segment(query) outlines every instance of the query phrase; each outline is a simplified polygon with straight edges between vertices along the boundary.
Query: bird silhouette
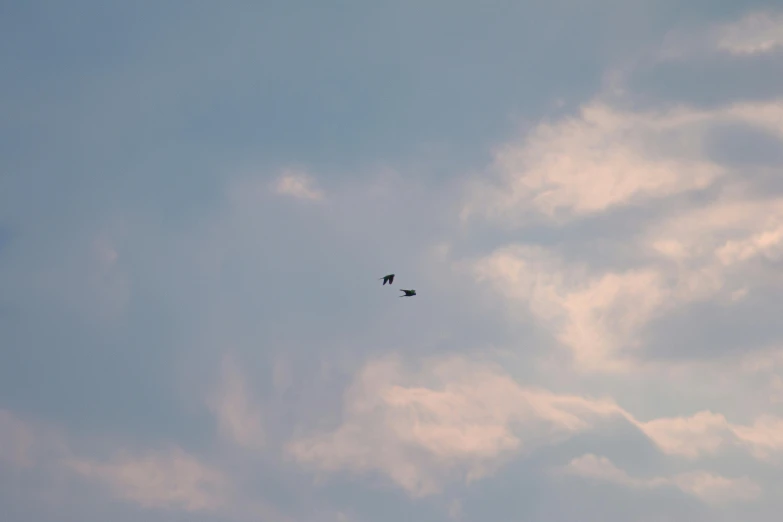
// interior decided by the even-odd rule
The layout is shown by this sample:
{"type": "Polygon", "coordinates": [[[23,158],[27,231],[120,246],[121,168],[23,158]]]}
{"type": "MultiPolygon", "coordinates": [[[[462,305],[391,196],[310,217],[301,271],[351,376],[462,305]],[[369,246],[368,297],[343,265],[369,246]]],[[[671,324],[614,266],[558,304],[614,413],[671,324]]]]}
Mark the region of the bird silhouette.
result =
{"type": "Polygon", "coordinates": [[[405,295],[401,295],[398,297],[409,297],[414,296],[416,295],[416,291],[412,289],[413,290],[409,290],[401,289],[401,291],[405,293],[405,295]]]}
{"type": "Polygon", "coordinates": [[[383,285],[385,285],[388,283],[387,282],[391,285],[393,282],[395,275],[396,274],[390,274],[385,276],[382,278],[378,278],[380,279],[378,280],[383,279],[383,285]]]}

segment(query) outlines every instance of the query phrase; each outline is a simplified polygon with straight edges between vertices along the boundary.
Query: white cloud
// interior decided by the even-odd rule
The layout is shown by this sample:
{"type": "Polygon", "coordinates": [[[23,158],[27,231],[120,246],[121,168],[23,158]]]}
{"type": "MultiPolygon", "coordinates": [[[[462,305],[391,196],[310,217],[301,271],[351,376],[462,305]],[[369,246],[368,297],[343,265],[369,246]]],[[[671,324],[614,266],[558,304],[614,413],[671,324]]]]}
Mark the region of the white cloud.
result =
{"type": "Polygon", "coordinates": [[[75,472],[83,476],[107,484],[118,498],[136,503],[145,508],[167,508],[180,509],[191,512],[216,510],[226,504],[229,485],[228,479],[220,472],[202,463],[197,459],[178,448],[174,448],[170,451],[149,453],[142,456],[134,456],[124,453],[119,454],[112,462],[105,463],[81,459],[69,459],[65,464],[75,472]]]}
{"type": "Polygon", "coordinates": [[[693,460],[703,455],[713,455],[725,447],[731,441],[732,429],[726,418],[722,415],[703,410],[689,417],[661,418],[645,422],[633,421],[635,425],[649,437],[664,453],[682,456],[693,460]]]}
{"type": "Polygon", "coordinates": [[[754,501],[760,497],[762,493],[761,487],[747,477],[730,478],[701,471],[686,472],[669,477],[638,478],[629,476],[625,471],[618,468],[606,457],[586,454],[573,460],[561,470],[568,474],[594,480],[604,481],[625,487],[644,489],[646,488],[675,487],[688,494],[696,497],[707,504],[722,504],[730,502],[754,501]]]}
{"type": "Polygon", "coordinates": [[[747,57],[776,52],[783,46],[783,13],[774,11],[752,11],[730,22],[681,28],[671,31],[667,36],[661,48],[656,50],[656,57],[663,61],[678,60],[676,61],[692,60],[718,53],[738,57],[747,57]]]}
{"type": "Polygon", "coordinates": [[[222,363],[221,381],[218,389],[208,401],[208,405],[218,419],[221,435],[243,448],[257,450],[262,448],[264,444],[264,432],[260,410],[253,402],[247,388],[247,384],[239,367],[231,357],[225,356],[222,363]]]}
{"type": "Polygon", "coordinates": [[[567,395],[555,395],[543,390],[524,388],[495,367],[456,358],[431,363],[419,376],[406,375],[396,360],[370,362],[360,373],[345,397],[345,415],[342,425],[333,432],[295,440],[289,446],[289,451],[301,463],[326,471],[345,469],[357,472],[380,471],[413,495],[423,496],[437,492],[450,480],[476,480],[490,473],[507,458],[520,452],[529,452],[542,445],[553,444],[589,428],[601,419],[620,414],[621,410],[612,402],[567,395]],[[433,382],[430,386],[422,385],[422,381],[433,382]]]}
{"type": "Polygon", "coordinates": [[[757,500],[762,494],[762,490],[759,485],[745,476],[737,478],[730,478],[705,472],[691,472],[676,475],[671,479],[672,483],[685,492],[695,496],[705,502],[712,504],[721,504],[729,502],[745,502],[757,500]]]}
{"type": "Polygon", "coordinates": [[[639,204],[649,200],[708,187],[724,172],[721,166],[704,157],[701,152],[700,113],[684,110],[664,112],[633,113],[617,109],[599,101],[584,105],[579,115],[552,123],[542,122],[527,135],[521,143],[510,142],[497,151],[491,171],[499,174],[499,188],[482,183],[472,186],[469,198],[463,210],[463,219],[477,213],[505,224],[516,224],[537,216],[561,222],[596,214],[618,207],[639,204]]]}
{"type": "Polygon", "coordinates": [[[659,366],[655,377],[664,380],[669,387],[681,388],[684,394],[697,388],[700,394],[714,399],[713,407],[722,407],[727,411],[731,411],[738,415],[748,413],[748,407],[742,404],[746,401],[753,405],[752,410],[756,415],[776,409],[783,400],[783,350],[776,345],[752,350],[726,353],[714,358],[693,360],[667,361],[659,366]]]}
{"type": "MultiPolygon", "coordinates": [[[[723,415],[706,411],[683,417],[665,417],[642,421],[609,399],[596,399],[552,392],[519,384],[498,367],[461,358],[428,361],[419,373],[406,372],[396,358],[370,362],[357,376],[345,396],[343,421],[334,431],[293,440],[286,450],[302,464],[324,472],[345,470],[357,473],[380,472],[414,496],[424,496],[440,492],[450,481],[461,480],[469,482],[489,475],[510,459],[529,454],[546,445],[556,445],[581,432],[601,429],[602,421],[623,419],[640,430],[662,453],[691,461],[714,456],[730,448],[746,449],[751,456],[762,460],[783,454],[783,420],[764,415],[748,426],[729,422],[723,415]]],[[[726,484],[718,477],[685,474],[669,481],[692,494],[705,498],[726,484]]],[[[590,462],[591,467],[616,481],[639,485],[635,481],[608,467],[604,461],[590,462]]]]}
{"type": "MultiPolygon", "coordinates": [[[[642,421],[612,400],[583,397],[580,377],[566,371],[569,393],[531,388],[493,365],[458,359],[428,361],[421,372],[411,373],[391,359],[367,364],[344,397],[344,417],[334,430],[294,439],[286,449],[303,465],[322,472],[379,473],[413,495],[435,494],[452,481],[470,481],[485,478],[510,459],[589,430],[600,430],[605,419],[625,419],[681,467],[689,466],[737,448],[772,466],[783,452],[783,420],[772,414],[757,416],[759,405],[739,421],[722,407],[692,407],[696,393],[684,397],[683,404],[656,406],[677,411],[642,421]]],[[[697,299],[740,299],[771,281],[760,265],[782,259],[783,207],[777,198],[760,199],[724,193],[720,200],[672,212],[639,230],[639,237],[619,239],[632,255],[597,268],[531,245],[497,249],[474,265],[475,274],[516,305],[520,303],[572,353],[579,371],[617,371],[634,380],[646,329],[655,319],[697,299]]],[[[705,136],[716,123],[744,122],[783,138],[783,103],[739,104],[706,111],[689,108],[634,113],[598,99],[573,117],[541,123],[522,140],[509,143],[498,151],[491,169],[501,176],[499,189],[483,183],[466,204],[466,214],[489,216],[502,226],[515,226],[529,219],[562,224],[637,205],[652,206],[669,198],[689,205],[682,196],[734,181],[742,175],[714,162],[703,149],[705,136]]],[[[64,460],[71,470],[108,486],[116,497],[147,507],[205,511],[224,509],[231,503],[229,474],[177,448],[169,452],[121,453],[109,462],[85,457],[64,460]]],[[[635,488],[673,487],[708,502],[757,499],[761,490],[751,479],[695,470],[666,477],[633,477],[604,457],[585,455],[568,466],[576,474],[635,488]]],[[[223,437],[242,450],[273,449],[274,439],[265,441],[264,420],[239,366],[225,359],[221,384],[209,401],[223,437]]],[[[251,187],[268,198],[276,194],[312,202],[327,199],[315,180],[304,171],[286,170],[276,179],[236,184],[237,193],[251,187]]],[[[36,432],[26,423],[0,412],[0,460],[24,467],[35,461],[36,432]]],[[[374,185],[371,191],[350,188],[330,196],[383,213],[401,200],[424,201],[431,195],[412,183],[402,191],[388,190],[395,179],[374,185]]],[[[121,261],[116,247],[106,241],[94,245],[95,280],[122,297],[123,279],[112,279],[121,261]]],[[[731,53],[753,53],[771,50],[769,37],[746,28],[745,33],[727,31],[720,43],[731,53]]],[[[289,362],[279,360],[271,377],[278,396],[297,396],[289,362]]],[[[616,393],[617,400],[660,402],[653,392],[641,399],[632,397],[631,386],[616,393]]],[[[460,238],[448,238],[436,253],[447,262],[460,238]]],[[[345,222],[359,222],[368,214],[351,210],[344,215],[345,222]]],[[[723,382],[733,383],[733,368],[721,368],[723,382]]],[[[770,385],[783,382],[775,369],[768,371],[770,385]]],[[[738,390],[736,404],[748,405],[744,390],[738,390]]],[[[450,503],[452,517],[460,517],[460,503],[450,503]]],[[[258,208],[259,198],[239,201],[258,208]]],[[[359,518],[339,513],[340,521],[359,518]]],[[[208,256],[218,259],[223,253],[210,251],[208,256]]],[[[429,263],[432,271],[446,264],[429,263]]]]}
{"type": "Polygon", "coordinates": [[[763,462],[779,462],[783,452],[783,418],[767,414],[761,415],[750,425],[734,424],[723,415],[707,411],[700,411],[690,416],[660,418],[643,422],[626,413],[628,420],[638,428],[664,453],[694,460],[703,457],[713,456],[730,447],[745,449],[754,457],[763,462]]]}
{"type": "Polygon", "coordinates": [[[734,198],[713,202],[699,208],[691,209],[657,223],[650,227],[646,241],[655,252],[684,266],[697,267],[701,271],[708,267],[726,273],[740,265],[759,259],[776,262],[783,258],[783,198],[772,197],[765,199],[748,199],[734,198]]]}
{"type": "Polygon", "coordinates": [[[736,55],[750,55],[771,52],[783,47],[783,13],[765,12],[754,12],[747,15],[738,21],[720,26],[713,31],[718,49],[736,55]]]}
{"type": "Polygon", "coordinates": [[[741,444],[747,446],[757,458],[764,460],[769,459],[774,453],[783,452],[783,418],[776,417],[771,415],[764,415],[756,420],[752,426],[737,426],[733,427],[733,432],[739,440],[741,444]]]}
{"type": "Polygon", "coordinates": [[[317,201],[324,199],[324,194],[319,190],[315,188],[313,178],[305,172],[297,169],[286,169],[277,180],[275,184],[275,190],[278,194],[290,196],[299,199],[317,201]]]}
{"type": "Polygon", "coordinates": [[[513,314],[531,314],[571,351],[576,369],[583,371],[628,371],[638,363],[637,354],[645,342],[644,331],[652,320],[675,312],[686,304],[720,298],[728,305],[740,302],[758,289],[780,284],[778,264],[783,260],[783,197],[751,198],[739,190],[730,190],[716,200],[666,216],[643,227],[635,238],[625,241],[627,247],[636,249],[637,266],[628,268],[592,270],[583,262],[568,262],[547,249],[531,245],[508,245],[467,265],[477,283],[486,283],[509,302],[513,314]]]}
{"type": "Polygon", "coordinates": [[[733,196],[709,203],[700,207],[689,209],[652,224],[643,235],[642,249],[658,257],[652,261],[673,281],[671,292],[674,299],[682,303],[697,300],[721,298],[728,303],[739,302],[760,288],[769,288],[780,284],[777,267],[783,259],[783,198],[775,197],[750,199],[743,196],[733,196]]]}
{"type": "Polygon", "coordinates": [[[585,454],[580,457],[574,458],[564,467],[556,469],[553,471],[588,479],[607,482],[621,486],[633,488],[654,488],[669,484],[667,479],[659,477],[645,479],[630,476],[627,472],[617,467],[606,457],[593,454],[585,454]]]}
{"type": "Polygon", "coordinates": [[[542,219],[560,224],[602,213],[617,208],[643,204],[684,193],[707,188],[730,173],[724,166],[712,160],[705,152],[705,144],[710,130],[717,124],[738,123],[750,125],[783,138],[783,101],[745,102],[707,110],[685,107],[656,111],[632,112],[614,107],[599,98],[583,106],[579,114],[554,122],[542,121],[520,141],[512,141],[499,148],[489,169],[493,182],[475,181],[471,184],[461,214],[463,219],[485,217],[502,226],[511,227],[542,219]]]}
{"type": "MultiPolygon", "coordinates": [[[[222,467],[206,462],[203,457],[186,452],[176,445],[160,450],[132,452],[124,449],[116,450],[113,442],[105,438],[92,436],[87,439],[62,434],[58,428],[32,419],[26,419],[14,412],[0,409],[0,476],[10,470],[14,480],[35,478],[36,489],[28,492],[35,501],[45,502],[56,508],[64,504],[90,506],[91,498],[84,497],[83,478],[90,484],[90,493],[94,495],[93,486],[102,486],[113,497],[147,509],[214,513],[230,520],[263,520],[291,522],[290,518],[254,492],[251,498],[234,487],[242,471],[235,466],[222,467]],[[108,450],[112,456],[108,459],[92,457],[84,453],[92,448],[96,454],[108,450]]],[[[30,484],[26,479],[22,484],[30,484]]]]}
{"type": "Polygon", "coordinates": [[[526,246],[514,246],[500,249],[475,263],[472,268],[477,281],[490,283],[494,289],[513,303],[521,303],[544,325],[554,332],[557,339],[572,350],[575,367],[578,371],[627,371],[632,360],[629,351],[640,346],[639,330],[670,305],[670,291],[662,274],[654,269],[645,268],[591,275],[583,265],[570,266],[544,249],[526,246]]]}

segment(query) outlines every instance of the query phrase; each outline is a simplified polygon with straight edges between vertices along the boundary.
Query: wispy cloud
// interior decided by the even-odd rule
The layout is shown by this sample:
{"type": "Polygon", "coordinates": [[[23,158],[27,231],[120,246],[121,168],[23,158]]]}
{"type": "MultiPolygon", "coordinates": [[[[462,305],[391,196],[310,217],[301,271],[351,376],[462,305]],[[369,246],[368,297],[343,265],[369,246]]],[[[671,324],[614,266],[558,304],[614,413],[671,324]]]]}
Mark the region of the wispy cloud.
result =
{"type": "Polygon", "coordinates": [[[778,10],[753,10],[732,21],[709,24],[692,25],[675,29],[668,33],[662,46],[655,53],[658,59],[665,61],[685,61],[707,56],[718,56],[722,55],[740,59],[748,59],[777,52],[783,45],[783,13],[778,10]]]}
{"type": "Polygon", "coordinates": [[[671,212],[657,211],[641,222],[632,236],[603,237],[603,244],[614,248],[601,256],[601,269],[591,268],[587,260],[571,261],[553,249],[531,243],[508,244],[471,263],[469,270],[478,282],[487,282],[511,303],[523,304],[536,320],[572,351],[576,368],[585,371],[627,371],[643,348],[646,325],[691,304],[719,298],[728,301],[740,301],[775,280],[773,264],[764,269],[756,261],[776,263],[782,255],[781,198],[775,194],[759,194],[754,188],[747,168],[729,168],[714,163],[704,147],[711,128],[736,121],[782,138],[779,115],[783,102],[735,104],[706,111],[683,108],[664,114],[624,114],[590,123],[584,119],[567,121],[533,132],[546,135],[546,144],[569,142],[572,136],[590,136],[585,146],[593,159],[585,162],[574,161],[573,151],[582,149],[571,144],[554,145],[532,155],[554,163],[542,169],[527,160],[541,139],[533,136],[520,147],[521,166],[507,169],[503,189],[485,189],[464,208],[474,211],[479,208],[501,227],[515,227],[538,220],[537,216],[561,224],[586,220],[615,206],[639,204],[643,199],[673,197],[680,192],[711,187],[711,195],[694,204],[673,204],[671,212]],[[664,131],[644,144],[640,141],[633,145],[640,153],[620,153],[620,157],[639,163],[615,170],[612,148],[633,142],[637,129],[641,135],[652,129],[664,131]],[[653,175],[643,163],[675,155],[672,177],[653,175]],[[622,130],[620,138],[605,135],[606,126],[622,130]],[[658,184],[671,179],[670,189],[658,184]],[[553,207],[543,201],[557,201],[553,207]]]}
{"type": "Polygon", "coordinates": [[[15,466],[22,467],[26,467],[32,465],[30,451],[35,443],[34,439],[34,435],[26,424],[8,411],[0,410],[0,460],[6,461],[15,466]]]}
{"type": "Polygon", "coordinates": [[[605,457],[592,454],[586,454],[573,460],[560,470],[568,474],[588,479],[609,482],[620,486],[640,489],[649,488],[674,487],[709,504],[721,504],[733,502],[745,502],[757,500],[762,494],[761,487],[747,477],[730,478],[701,471],[688,472],[665,477],[638,478],[629,476],[625,471],[616,467],[610,460],[605,457]]]}
{"type": "Polygon", "coordinates": [[[218,388],[208,401],[208,405],[218,419],[221,434],[230,441],[246,449],[257,450],[263,448],[265,439],[261,413],[259,407],[253,403],[245,378],[241,370],[232,357],[225,356],[222,362],[221,381],[218,388]]]}
{"type": "Polygon", "coordinates": [[[0,31],[19,52],[7,69],[27,71],[0,86],[14,119],[0,119],[1,134],[15,137],[0,154],[2,222],[13,225],[13,242],[0,243],[0,291],[15,315],[1,314],[0,415],[0,480],[13,486],[0,494],[25,520],[124,518],[141,509],[151,521],[174,517],[355,522],[379,518],[568,520],[580,516],[605,520],[699,520],[682,510],[697,509],[707,519],[778,520],[782,501],[772,494],[783,478],[783,331],[775,321],[783,259],[783,186],[779,179],[783,132],[783,102],[773,80],[764,85],[752,74],[713,81],[727,70],[775,74],[782,46],[780,12],[752,11],[720,23],[701,6],[669,7],[568,3],[502,11],[424,7],[412,22],[403,4],[354,10],[346,17],[350,32],[310,9],[187,11],[165,10],[159,19],[133,6],[112,19],[133,21],[133,30],[118,29],[106,48],[123,50],[120,63],[88,54],[106,21],[55,13],[60,29],[86,38],[61,53],[77,51],[78,63],[61,62],[62,84],[36,53],[51,43],[33,29],[51,25],[35,7],[10,11],[10,24],[30,31],[0,31]],[[566,462],[563,473],[622,487],[585,488],[584,480],[569,480],[569,514],[555,513],[564,485],[541,479],[542,471],[566,462]],[[401,300],[378,282],[382,265],[421,290],[418,300],[401,300]],[[37,516],[15,496],[21,491],[34,501],[54,496],[74,512],[37,516]],[[458,48],[470,32],[469,60],[444,55],[439,47],[458,48]],[[522,132],[505,135],[508,113],[533,123],[522,132]],[[215,67],[235,82],[194,82],[215,67]],[[536,488],[518,487],[517,472],[536,481],[536,488]],[[657,504],[657,515],[642,513],[645,502],[657,504]],[[175,172],[189,172],[189,183],[176,183],[175,172]],[[323,39],[319,27],[342,37],[323,39]]]}
{"type": "Polygon", "coordinates": [[[471,194],[463,210],[463,219],[473,215],[484,215],[506,225],[528,222],[539,217],[560,222],[597,214],[619,207],[643,203],[650,200],[708,187],[723,173],[723,167],[703,156],[701,150],[702,130],[699,125],[704,115],[688,111],[633,113],[614,108],[601,102],[584,105],[579,115],[554,122],[541,122],[519,142],[508,143],[497,151],[491,170],[498,178],[498,188],[488,185],[471,186],[471,194]]]}
{"type": "Polygon", "coordinates": [[[27,417],[10,410],[0,409],[0,461],[4,461],[11,467],[30,471],[39,468],[46,468],[57,464],[58,460],[70,454],[67,438],[61,430],[49,423],[27,417]]]}
{"type": "MultiPolygon", "coordinates": [[[[221,472],[175,446],[169,449],[134,455],[124,450],[118,450],[110,461],[96,460],[79,456],[74,446],[81,447],[85,444],[67,436],[54,426],[24,419],[9,411],[0,409],[0,458],[15,468],[29,472],[37,470],[53,476],[62,476],[63,471],[75,473],[98,483],[107,484],[117,497],[148,508],[167,508],[191,511],[214,510],[224,504],[230,489],[230,481],[221,472]]],[[[100,445],[105,446],[108,441],[102,441],[100,445]]]]}
{"type": "Polygon", "coordinates": [[[490,172],[495,178],[492,183],[482,182],[469,185],[469,195],[462,211],[463,219],[485,217],[503,227],[530,224],[542,219],[562,223],[583,219],[618,208],[642,204],[683,193],[706,189],[728,174],[727,167],[711,158],[706,149],[711,129],[723,124],[745,124],[783,138],[780,115],[783,110],[783,101],[733,104],[711,110],[682,107],[672,110],[632,112],[613,107],[599,99],[582,107],[580,115],[553,122],[543,121],[519,141],[507,143],[497,151],[490,172]]]}
{"type": "Polygon", "coordinates": [[[739,21],[718,27],[715,32],[717,37],[717,47],[732,54],[739,55],[750,55],[771,52],[783,47],[783,13],[777,12],[763,12],[759,11],[748,14],[739,21]]]}
{"type": "Polygon", "coordinates": [[[113,494],[121,499],[135,503],[146,508],[180,509],[188,512],[213,511],[225,505],[229,488],[229,481],[222,473],[204,464],[179,448],[174,448],[169,451],[149,453],[141,455],[119,454],[111,462],[101,462],[79,459],[68,460],[66,465],[78,474],[109,486],[113,494]]]}
{"type": "Polygon", "coordinates": [[[505,374],[492,367],[477,366],[457,358],[433,363],[418,378],[404,373],[399,361],[390,359],[369,363],[359,374],[345,397],[346,418],[335,432],[294,440],[288,449],[301,463],[328,471],[346,469],[361,472],[379,470],[412,494],[417,496],[435,494],[448,482],[457,478],[468,481],[477,480],[490,473],[510,455],[560,441],[591,426],[597,421],[620,411],[612,402],[587,399],[576,396],[557,396],[542,390],[525,389],[505,374]],[[433,379],[440,384],[432,387],[413,384],[433,379]],[[398,384],[413,380],[409,385],[398,384]]]}
{"type": "MultiPolygon", "coordinates": [[[[528,454],[544,446],[559,444],[581,432],[599,430],[608,420],[624,420],[644,434],[663,453],[694,461],[732,448],[745,448],[757,458],[770,457],[772,453],[783,451],[782,439],[775,434],[783,420],[763,415],[750,427],[731,423],[722,415],[704,411],[689,417],[663,418],[641,421],[611,400],[553,393],[543,389],[523,386],[498,368],[457,358],[427,363],[419,373],[406,372],[397,360],[389,359],[369,363],[358,375],[345,397],[345,415],[342,425],[333,432],[298,439],[291,442],[287,448],[301,464],[329,472],[344,470],[360,473],[380,471],[414,496],[432,495],[457,478],[470,482],[490,475],[513,456],[528,454]]],[[[705,498],[726,485],[722,479],[688,472],[672,481],[655,479],[654,483],[673,483],[705,498]]],[[[608,470],[615,479],[621,476],[602,461],[590,461],[591,469],[608,470]]],[[[626,477],[625,482],[637,484],[626,477]]]]}
{"type": "Polygon", "coordinates": [[[523,303],[538,320],[553,331],[559,341],[572,350],[575,370],[580,371],[627,371],[635,349],[639,347],[638,333],[643,326],[670,304],[670,291],[665,285],[665,280],[658,271],[646,267],[619,272],[592,274],[583,265],[569,266],[556,256],[542,248],[520,246],[503,248],[476,262],[472,270],[478,282],[487,282],[512,303],[523,303]]]}
{"type": "Polygon", "coordinates": [[[275,190],[278,194],[293,197],[298,199],[314,201],[320,201],[324,199],[324,193],[315,187],[315,182],[313,178],[304,171],[296,169],[285,169],[274,184],[275,190]]]}

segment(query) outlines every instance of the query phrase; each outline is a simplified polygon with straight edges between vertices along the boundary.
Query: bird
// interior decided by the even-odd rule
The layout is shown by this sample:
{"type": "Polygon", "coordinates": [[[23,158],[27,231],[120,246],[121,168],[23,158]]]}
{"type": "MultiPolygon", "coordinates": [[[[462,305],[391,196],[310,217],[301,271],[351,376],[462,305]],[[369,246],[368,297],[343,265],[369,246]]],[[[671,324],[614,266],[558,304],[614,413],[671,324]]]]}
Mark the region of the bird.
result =
{"type": "Polygon", "coordinates": [[[401,289],[401,291],[405,293],[405,295],[401,295],[398,297],[409,297],[414,296],[416,295],[416,291],[412,289],[410,290],[401,289]]]}
{"type": "Polygon", "coordinates": [[[383,285],[386,285],[387,282],[391,285],[393,282],[395,275],[396,274],[390,274],[385,276],[382,278],[378,278],[380,279],[378,280],[383,279],[383,285]]]}

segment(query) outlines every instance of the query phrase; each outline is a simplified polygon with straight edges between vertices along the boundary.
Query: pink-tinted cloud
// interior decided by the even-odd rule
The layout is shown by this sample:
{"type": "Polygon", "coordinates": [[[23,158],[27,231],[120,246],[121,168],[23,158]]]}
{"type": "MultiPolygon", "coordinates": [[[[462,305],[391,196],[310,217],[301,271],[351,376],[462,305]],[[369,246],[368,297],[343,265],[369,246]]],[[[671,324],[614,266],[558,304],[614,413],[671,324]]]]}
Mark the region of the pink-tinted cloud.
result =
{"type": "Polygon", "coordinates": [[[260,408],[254,403],[243,373],[232,357],[226,356],[223,359],[219,385],[208,401],[208,405],[218,420],[221,436],[245,449],[258,450],[264,447],[265,438],[260,408]]]}
{"type": "Polygon", "coordinates": [[[620,486],[638,489],[649,489],[665,487],[675,487],[688,494],[693,496],[706,503],[715,505],[736,502],[748,502],[757,500],[763,493],[760,486],[745,476],[737,478],[730,478],[702,471],[694,471],[677,474],[670,477],[655,477],[645,478],[631,477],[623,470],[616,467],[610,460],[605,457],[592,454],[587,454],[572,460],[567,466],[558,471],[588,479],[609,482],[620,486]]]}
{"type": "Polygon", "coordinates": [[[113,494],[118,498],[135,503],[146,508],[178,509],[190,512],[207,511],[214,511],[224,506],[227,502],[230,483],[223,473],[205,464],[178,448],[173,448],[169,451],[152,452],[141,455],[119,454],[109,462],[101,462],[83,459],[69,459],[65,465],[78,474],[108,486],[113,494]]]}

